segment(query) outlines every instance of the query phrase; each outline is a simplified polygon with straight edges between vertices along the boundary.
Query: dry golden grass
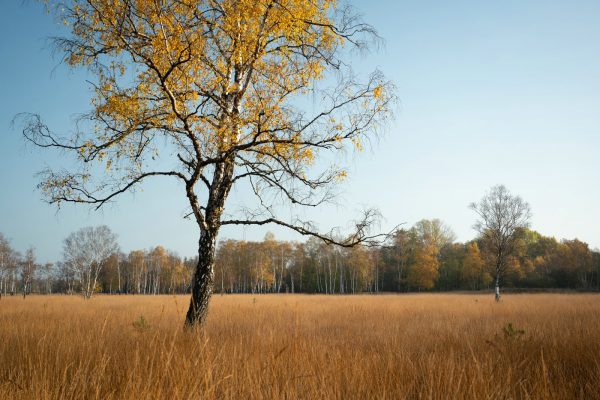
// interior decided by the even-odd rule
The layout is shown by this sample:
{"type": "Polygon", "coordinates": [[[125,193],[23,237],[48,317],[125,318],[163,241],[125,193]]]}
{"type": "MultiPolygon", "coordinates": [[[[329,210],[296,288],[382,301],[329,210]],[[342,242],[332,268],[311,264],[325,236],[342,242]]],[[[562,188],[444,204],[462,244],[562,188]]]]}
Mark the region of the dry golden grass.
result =
{"type": "Polygon", "coordinates": [[[461,295],[425,294],[421,295],[344,296],[250,295],[214,296],[209,323],[204,332],[186,332],[181,328],[188,297],[158,296],[99,296],[89,301],[69,296],[1,298],[0,303],[0,398],[5,399],[246,399],[320,399],[324,398],[435,399],[534,399],[600,398],[600,295],[505,295],[501,304],[495,304],[491,295],[461,295]],[[514,331],[506,335],[503,329],[512,322],[514,331]]]}

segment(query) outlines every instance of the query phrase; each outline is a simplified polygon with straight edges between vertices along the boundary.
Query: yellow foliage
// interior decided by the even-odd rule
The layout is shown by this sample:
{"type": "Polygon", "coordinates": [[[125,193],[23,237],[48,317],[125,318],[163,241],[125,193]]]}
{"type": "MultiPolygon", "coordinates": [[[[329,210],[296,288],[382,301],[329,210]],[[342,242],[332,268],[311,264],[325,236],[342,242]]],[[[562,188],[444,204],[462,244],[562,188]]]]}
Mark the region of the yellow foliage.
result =
{"type": "Polygon", "coordinates": [[[373,92],[373,96],[377,99],[382,99],[383,97],[383,90],[381,86],[378,86],[374,88],[373,92]]]}
{"type": "Polygon", "coordinates": [[[439,267],[438,250],[434,245],[424,245],[417,248],[415,256],[415,261],[408,273],[408,281],[411,286],[423,289],[429,289],[433,288],[439,274],[438,271],[439,267]]]}
{"type": "Polygon", "coordinates": [[[341,181],[345,180],[347,177],[347,171],[343,170],[340,170],[336,175],[336,180],[341,181]]]}
{"type": "MultiPolygon", "coordinates": [[[[103,56],[112,58],[110,73],[99,68],[95,97],[92,102],[96,119],[101,125],[110,125],[110,133],[98,134],[98,141],[109,142],[113,153],[138,159],[139,137],[134,134],[139,126],[178,132],[185,128],[194,132],[205,153],[212,154],[225,151],[241,142],[253,139],[259,122],[262,133],[255,139],[269,142],[258,151],[266,156],[277,154],[309,164],[315,159],[312,150],[291,142],[285,130],[275,129],[289,123],[287,111],[282,107],[288,94],[296,91],[323,77],[326,66],[322,59],[297,57],[293,54],[299,46],[316,47],[325,53],[341,43],[341,37],[327,27],[332,24],[328,11],[336,7],[335,0],[279,0],[243,0],[201,1],[135,0],[127,3],[117,0],[73,0],[70,8],[64,12],[63,19],[70,26],[76,45],[68,48],[66,61],[73,66],[93,66],[103,56]],[[219,107],[208,117],[197,114],[199,103],[209,96],[219,107]],[[134,84],[126,88],[120,86],[121,78],[135,75],[134,84]],[[116,131],[121,136],[112,142],[116,131]],[[243,91],[252,91],[252,95],[244,95],[243,91]],[[269,51],[276,45],[278,52],[269,51]]],[[[90,154],[82,150],[82,156],[90,154]]]]}

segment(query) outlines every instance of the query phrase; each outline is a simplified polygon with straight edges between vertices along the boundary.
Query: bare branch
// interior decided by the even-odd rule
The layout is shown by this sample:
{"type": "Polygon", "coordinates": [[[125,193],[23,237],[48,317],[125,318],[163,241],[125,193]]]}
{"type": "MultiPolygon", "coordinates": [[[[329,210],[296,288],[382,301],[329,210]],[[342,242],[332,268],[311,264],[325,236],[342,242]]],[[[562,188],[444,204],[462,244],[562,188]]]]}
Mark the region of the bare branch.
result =
{"type": "Polygon", "coordinates": [[[398,227],[387,233],[373,234],[368,233],[377,224],[381,216],[377,210],[365,210],[361,219],[354,222],[354,229],[352,233],[347,235],[345,239],[338,239],[335,237],[340,235],[335,229],[328,234],[320,234],[312,223],[300,221],[289,223],[273,217],[259,220],[248,219],[240,220],[226,220],[222,221],[222,225],[260,225],[273,224],[286,227],[297,232],[304,236],[311,236],[319,239],[326,243],[349,248],[360,244],[367,246],[380,246],[394,234],[398,227]]]}

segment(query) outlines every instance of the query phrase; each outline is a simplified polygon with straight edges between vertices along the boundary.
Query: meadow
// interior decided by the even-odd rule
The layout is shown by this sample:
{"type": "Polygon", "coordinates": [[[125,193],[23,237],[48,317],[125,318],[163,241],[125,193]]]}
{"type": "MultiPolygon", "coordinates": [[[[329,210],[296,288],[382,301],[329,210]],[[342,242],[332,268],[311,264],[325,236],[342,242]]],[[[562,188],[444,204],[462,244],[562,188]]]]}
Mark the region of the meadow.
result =
{"type": "Polygon", "coordinates": [[[208,324],[200,331],[183,330],[184,313],[188,304],[188,296],[96,296],[89,301],[77,296],[57,296],[3,297],[0,301],[0,399],[370,399],[600,399],[600,294],[506,294],[498,305],[490,294],[412,294],[402,295],[311,296],[307,295],[214,295],[208,324]]]}

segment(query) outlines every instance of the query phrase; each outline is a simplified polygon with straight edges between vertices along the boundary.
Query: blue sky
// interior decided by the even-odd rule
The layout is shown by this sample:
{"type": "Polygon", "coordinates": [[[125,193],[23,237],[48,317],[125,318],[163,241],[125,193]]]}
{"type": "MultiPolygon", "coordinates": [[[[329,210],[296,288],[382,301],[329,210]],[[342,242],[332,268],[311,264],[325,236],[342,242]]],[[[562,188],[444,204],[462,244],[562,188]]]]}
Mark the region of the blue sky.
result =
{"type": "MultiPolygon", "coordinates": [[[[395,121],[378,141],[361,153],[345,157],[351,177],[342,185],[339,205],[304,214],[324,229],[345,224],[364,206],[378,207],[385,217],[382,231],[402,222],[409,226],[423,218],[440,218],[452,227],[461,241],[472,239],[474,215],[466,206],[480,198],[490,186],[501,183],[530,203],[533,213],[532,228],[558,238],[577,238],[600,248],[600,23],[600,1],[379,1],[353,0],[354,5],[386,40],[380,51],[353,60],[359,72],[379,68],[397,85],[400,104],[395,121]]],[[[39,112],[50,126],[58,131],[68,131],[74,115],[88,110],[89,94],[85,73],[58,65],[45,38],[60,34],[62,28],[35,2],[7,1],[0,7],[0,73],[3,88],[0,97],[0,229],[20,251],[34,245],[42,262],[59,260],[62,240],[71,232],[83,226],[106,224],[118,234],[124,251],[162,244],[184,256],[194,255],[198,233],[193,223],[182,219],[186,204],[180,187],[166,180],[156,180],[134,195],[126,195],[99,213],[78,206],[66,206],[59,211],[40,200],[35,173],[46,165],[62,165],[58,155],[29,149],[9,123],[18,112],[39,112]]],[[[254,229],[230,228],[221,231],[222,238],[261,239],[269,228],[254,229]]],[[[250,195],[241,188],[233,191],[231,204],[244,203],[250,195]]],[[[271,228],[279,239],[298,239],[293,233],[271,228]]]]}

